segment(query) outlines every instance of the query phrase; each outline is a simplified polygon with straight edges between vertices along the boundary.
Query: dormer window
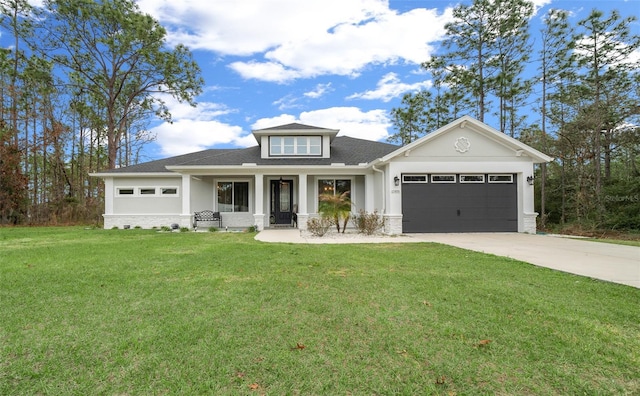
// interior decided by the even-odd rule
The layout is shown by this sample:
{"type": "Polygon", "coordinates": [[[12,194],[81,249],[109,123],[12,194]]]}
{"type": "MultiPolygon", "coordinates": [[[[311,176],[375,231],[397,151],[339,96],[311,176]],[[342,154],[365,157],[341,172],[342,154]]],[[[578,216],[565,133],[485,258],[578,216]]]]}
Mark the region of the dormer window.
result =
{"type": "Polygon", "coordinates": [[[321,136],[272,136],[269,138],[270,156],[320,156],[322,153],[322,140],[321,136]]]}

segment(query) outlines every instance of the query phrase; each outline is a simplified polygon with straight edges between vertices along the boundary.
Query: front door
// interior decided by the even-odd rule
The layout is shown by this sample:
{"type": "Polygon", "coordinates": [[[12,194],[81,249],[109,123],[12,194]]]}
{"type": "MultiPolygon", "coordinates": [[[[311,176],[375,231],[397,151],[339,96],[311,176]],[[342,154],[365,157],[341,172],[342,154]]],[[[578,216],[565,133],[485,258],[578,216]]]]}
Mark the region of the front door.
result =
{"type": "Polygon", "coordinates": [[[292,180],[271,180],[270,188],[271,192],[271,205],[270,224],[292,224],[292,212],[293,182],[292,180]]]}

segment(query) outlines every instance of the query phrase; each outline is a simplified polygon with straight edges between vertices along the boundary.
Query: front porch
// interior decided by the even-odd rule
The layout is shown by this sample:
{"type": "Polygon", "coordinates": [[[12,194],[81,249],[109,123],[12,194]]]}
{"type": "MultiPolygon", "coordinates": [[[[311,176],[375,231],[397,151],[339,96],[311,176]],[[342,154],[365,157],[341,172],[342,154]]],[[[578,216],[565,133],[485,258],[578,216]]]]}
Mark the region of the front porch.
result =
{"type": "MultiPolygon", "coordinates": [[[[255,227],[258,231],[266,229],[297,228],[305,231],[308,219],[318,216],[318,196],[322,193],[349,191],[355,212],[361,209],[371,212],[377,210],[383,214],[383,205],[376,201],[374,190],[381,179],[379,175],[346,173],[344,170],[336,175],[297,173],[275,173],[212,175],[182,174],[183,193],[182,198],[182,216],[192,216],[194,212],[205,210],[220,212],[222,219],[221,228],[244,228],[255,227]]],[[[193,225],[189,220],[188,227],[193,225]]]]}

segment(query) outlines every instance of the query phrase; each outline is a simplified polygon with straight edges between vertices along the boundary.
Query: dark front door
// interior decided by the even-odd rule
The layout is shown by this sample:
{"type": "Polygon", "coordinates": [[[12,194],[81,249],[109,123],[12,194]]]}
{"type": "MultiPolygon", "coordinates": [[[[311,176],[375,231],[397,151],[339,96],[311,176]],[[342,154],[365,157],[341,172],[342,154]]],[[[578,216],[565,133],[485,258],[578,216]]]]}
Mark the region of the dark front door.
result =
{"type": "Polygon", "coordinates": [[[270,224],[292,224],[292,208],[293,186],[293,180],[272,180],[270,185],[271,195],[271,205],[270,224]]]}

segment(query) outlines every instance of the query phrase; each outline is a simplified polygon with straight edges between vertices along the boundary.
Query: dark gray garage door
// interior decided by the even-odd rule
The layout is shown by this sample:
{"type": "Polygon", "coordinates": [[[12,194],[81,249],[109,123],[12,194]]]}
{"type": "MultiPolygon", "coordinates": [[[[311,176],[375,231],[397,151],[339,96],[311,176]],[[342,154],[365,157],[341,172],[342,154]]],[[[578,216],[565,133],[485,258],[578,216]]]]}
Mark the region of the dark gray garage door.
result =
{"type": "MultiPolygon", "coordinates": [[[[431,175],[427,175],[424,182],[418,182],[406,183],[403,176],[402,193],[403,221],[403,232],[409,233],[426,232],[517,232],[518,228],[517,219],[517,196],[516,175],[475,175],[476,179],[483,179],[483,182],[460,182],[465,179],[465,175],[455,175],[455,182],[434,183],[431,175]]],[[[453,175],[448,175],[453,179],[453,175]]]]}

